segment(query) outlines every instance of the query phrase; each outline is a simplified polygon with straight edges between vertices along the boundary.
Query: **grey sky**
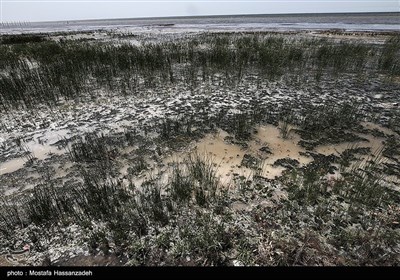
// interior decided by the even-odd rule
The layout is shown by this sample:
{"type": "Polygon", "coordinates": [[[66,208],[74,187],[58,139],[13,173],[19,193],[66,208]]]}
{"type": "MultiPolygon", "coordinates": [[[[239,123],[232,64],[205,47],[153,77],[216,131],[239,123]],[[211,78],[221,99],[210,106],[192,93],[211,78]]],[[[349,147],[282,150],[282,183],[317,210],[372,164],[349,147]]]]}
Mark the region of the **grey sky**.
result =
{"type": "Polygon", "coordinates": [[[318,0],[302,1],[304,0],[280,1],[247,0],[239,1],[213,1],[209,0],[197,1],[192,0],[186,1],[181,0],[171,1],[166,0],[152,1],[137,1],[121,0],[117,1],[73,0],[65,1],[67,0],[0,0],[1,4],[1,16],[0,20],[4,22],[25,21],[42,21],[88,19],[117,18],[152,17],[175,16],[207,15],[250,14],[295,13],[315,13],[338,12],[377,12],[400,11],[400,0],[371,0],[367,1],[355,0],[351,1],[333,0],[318,0]]]}

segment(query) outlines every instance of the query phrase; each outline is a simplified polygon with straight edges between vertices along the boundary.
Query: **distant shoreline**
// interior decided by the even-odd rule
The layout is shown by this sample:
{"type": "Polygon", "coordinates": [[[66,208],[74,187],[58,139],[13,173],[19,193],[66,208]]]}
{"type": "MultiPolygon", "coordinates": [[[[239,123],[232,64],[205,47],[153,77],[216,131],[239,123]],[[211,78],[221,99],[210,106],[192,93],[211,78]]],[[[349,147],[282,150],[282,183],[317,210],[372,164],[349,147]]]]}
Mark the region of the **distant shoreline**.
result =
{"type": "Polygon", "coordinates": [[[292,18],[297,17],[319,17],[352,16],[371,16],[375,15],[380,16],[399,16],[399,25],[400,23],[400,12],[352,12],[350,13],[293,13],[271,14],[245,14],[223,15],[208,15],[186,16],[177,16],[155,17],[146,17],[124,18],[115,18],[81,19],[77,19],[54,21],[29,21],[29,23],[36,24],[61,23],[69,23],[69,24],[85,22],[88,23],[108,21],[143,21],[166,20],[188,20],[192,19],[196,20],[201,19],[214,19],[219,18],[223,19],[232,18],[241,18],[245,17],[252,18],[271,18],[288,17],[292,18]]]}
{"type": "Polygon", "coordinates": [[[266,14],[206,16],[174,17],[163,17],[116,19],[103,19],[83,20],[36,22],[24,22],[4,23],[0,24],[0,34],[63,32],[61,31],[74,32],[96,30],[129,28],[131,32],[147,33],[152,32],[151,28],[162,28],[163,31],[178,33],[183,32],[219,30],[232,31],[242,30],[243,31],[269,31],[274,30],[278,31],[319,30],[327,30],[332,29],[348,31],[383,31],[400,32],[400,12],[388,12],[384,13],[339,13],[307,14],[266,14]]]}

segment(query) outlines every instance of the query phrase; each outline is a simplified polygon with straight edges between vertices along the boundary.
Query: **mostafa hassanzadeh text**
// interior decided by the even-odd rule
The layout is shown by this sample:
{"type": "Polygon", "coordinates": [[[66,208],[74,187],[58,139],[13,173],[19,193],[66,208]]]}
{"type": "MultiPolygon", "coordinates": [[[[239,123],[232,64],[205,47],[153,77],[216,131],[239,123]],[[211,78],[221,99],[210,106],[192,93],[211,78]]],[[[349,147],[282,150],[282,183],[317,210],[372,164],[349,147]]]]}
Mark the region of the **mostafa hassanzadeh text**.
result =
{"type": "Polygon", "coordinates": [[[81,270],[83,271],[77,270],[58,270],[54,269],[56,270],[29,270],[29,276],[91,276],[93,275],[91,270],[81,270]]]}

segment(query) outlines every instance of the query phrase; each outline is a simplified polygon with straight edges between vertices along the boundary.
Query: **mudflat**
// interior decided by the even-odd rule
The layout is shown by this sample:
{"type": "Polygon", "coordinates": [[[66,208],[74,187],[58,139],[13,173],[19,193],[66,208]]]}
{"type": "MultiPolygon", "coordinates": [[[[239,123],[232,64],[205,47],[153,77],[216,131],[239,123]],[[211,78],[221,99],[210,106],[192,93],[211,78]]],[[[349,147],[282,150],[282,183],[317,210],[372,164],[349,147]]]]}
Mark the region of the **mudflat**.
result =
{"type": "Polygon", "coordinates": [[[354,18],[344,15],[341,25],[335,25],[334,15],[309,22],[299,16],[214,18],[156,19],[141,22],[133,20],[49,23],[5,27],[2,31],[0,49],[0,223],[1,265],[69,265],[84,261],[85,265],[389,265],[399,264],[400,176],[400,34],[395,27],[399,24],[391,13],[383,19],[354,18]]]}

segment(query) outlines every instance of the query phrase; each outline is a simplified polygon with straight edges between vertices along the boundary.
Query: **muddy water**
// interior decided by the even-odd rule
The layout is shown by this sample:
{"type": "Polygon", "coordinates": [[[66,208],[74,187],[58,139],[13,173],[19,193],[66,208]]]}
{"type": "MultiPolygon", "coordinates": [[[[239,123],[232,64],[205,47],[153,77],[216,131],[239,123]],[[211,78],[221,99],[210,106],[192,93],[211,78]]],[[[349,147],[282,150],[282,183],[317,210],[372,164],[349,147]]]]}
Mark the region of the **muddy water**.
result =
{"type": "Polygon", "coordinates": [[[258,132],[255,136],[255,141],[252,141],[251,146],[253,150],[257,150],[258,154],[261,147],[267,145],[272,153],[271,155],[267,155],[267,157],[264,161],[265,166],[264,169],[265,174],[262,175],[272,179],[276,176],[280,176],[283,169],[285,168],[279,167],[274,167],[272,166],[275,161],[282,158],[288,158],[295,159],[300,162],[300,166],[304,166],[312,161],[312,158],[303,156],[300,155],[300,152],[305,152],[305,149],[298,145],[298,143],[301,139],[299,135],[291,131],[287,139],[283,139],[280,135],[280,130],[276,127],[272,125],[268,125],[266,126],[262,126],[258,128],[258,132]]]}
{"type": "Polygon", "coordinates": [[[26,159],[22,158],[18,158],[3,162],[5,163],[0,163],[0,175],[13,172],[21,168],[22,168],[26,161],[26,159]]]}
{"type": "Polygon", "coordinates": [[[361,126],[362,124],[365,128],[373,130],[376,129],[384,133],[389,135],[393,135],[396,134],[395,132],[388,128],[380,126],[380,125],[374,123],[368,122],[361,122],[361,126]]]}
{"type": "Polygon", "coordinates": [[[356,135],[368,140],[368,141],[349,142],[345,142],[338,144],[333,145],[331,144],[327,145],[323,145],[317,146],[314,150],[319,153],[326,155],[334,154],[335,155],[339,155],[347,149],[356,148],[370,148],[372,154],[376,154],[378,153],[381,148],[382,150],[384,138],[372,136],[373,135],[362,134],[356,133],[356,135]]]}
{"type": "Polygon", "coordinates": [[[216,168],[217,173],[221,178],[221,183],[225,184],[230,182],[234,173],[242,176],[249,177],[252,172],[250,169],[240,166],[242,159],[246,152],[246,150],[237,145],[229,144],[224,141],[224,138],[230,135],[226,132],[221,130],[215,135],[208,135],[199,142],[197,143],[192,152],[197,152],[199,155],[204,156],[209,159],[216,164],[215,168],[216,168]]]}
{"type": "MultiPolygon", "coordinates": [[[[61,154],[65,153],[65,150],[61,150],[56,147],[51,145],[55,143],[60,140],[68,134],[69,130],[61,130],[57,131],[48,131],[36,134],[30,142],[24,143],[25,149],[31,152],[31,155],[39,160],[42,160],[48,158],[50,154],[61,154]]],[[[0,162],[0,175],[13,172],[23,167],[28,159],[25,157],[20,157],[4,162],[0,162]]]]}
{"type": "MultiPolygon", "coordinates": [[[[248,178],[255,174],[255,170],[241,166],[241,162],[245,154],[249,154],[257,158],[262,159],[260,166],[261,170],[259,174],[270,179],[281,176],[285,168],[278,166],[273,166],[274,162],[279,159],[286,158],[296,159],[299,163],[300,167],[312,162],[313,158],[299,155],[306,150],[297,144],[302,138],[292,130],[286,140],[282,138],[278,127],[270,125],[256,127],[257,133],[252,135],[252,139],[248,143],[248,148],[244,148],[238,145],[228,143],[224,140],[229,134],[221,129],[216,135],[208,135],[200,141],[188,152],[175,155],[175,161],[178,162],[190,152],[196,152],[207,157],[213,161],[216,165],[218,175],[221,176],[221,183],[230,182],[234,175],[248,178]],[[259,150],[263,147],[268,147],[272,154],[267,154],[259,150]]],[[[335,145],[323,145],[316,147],[314,151],[326,155],[334,154],[339,156],[345,149],[360,147],[367,147],[371,148],[371,155],[360,157],[365,161],[372,158],[381,151],[385,138],[364,134],[356,134],[369,141],[349,142],[342,143],[335,145]]],[[[393,134],[392,130],[370,123],[363,123],[367,129],[378,129],[387,134],[393,134]]],[[[333,174],[334,178],[341,174],[333,174]]],[[[391,160],[383,158],[384,162],[391,160]]]]}
{"type": "MultiPolygon", "coordinates": [[[[358,136],[369,141],[345,142],[334,145],[331,144],[327,145],[321,145],[315,148],[314,150],[319,153],[326,155],[334,154],[339,155],[347,149],[356,148],[366,147],[371,149],[371,154],[374,155],[378,154],[384,145],[385,138],[381,137],[377,137],[369,134],[354,133],[358,136]]],[[[363,122],[361,123],[365,128],[373,130],[376,129],[388,135],[395,135],[396,133],[389,129],[373,123],[367,122],[363,122]]]]}
{"type": "MultiPolygon", "coordinates": [[[[358,136],[368,140],[369,141],[346,142],[334,145],[330,144],[331,145],[322,145],[315,148],[314,150],[319,153],[326,155],[333,154],[338,155],[347,149],[354,148],[363,147],[367,147],[371,149],[371,154],[374,155],[378,154],[384,145],[385,138],[381,137],[376,137],[372,135],[368,134],[354,133],[358,136]]],[[[389,129],[370,122],[363,122],[362,125],[366,128],[371,130],[376,129],[388,135],[392,135],[397,134],[389,129]]]]}
{"type": "MultiPolygon", "coordinates": [[[[378,137],[368,134],[356,133],[354,134],[369,141],[345,142],[334,145],[331,144],[327,145],[323,145],[317,146],[314,150],[319,153],[326,155],[332,154],[339,155],[347,149],[356,148],[366,147],[371,149],[371,155],[378,155],[384,146],[385,137],[378,137]]],[[[390,129],[377,125],[377,124],[365,122],[361,124],[366,128],[371,129],[376,129],[388,135],[392,135],[397,134],[390,129]]]]}
{"type": "MultiPolygon", "coordinates": [[[[369,134],[354,133],[359,136],[369,141],[346,142],[334,145],[323,145],[319,146],[314,149],[317,152],[322,154],[327,155],[333,154],[338,156],[342,153],[347,149],[364,147],[365,148],[370,148],[370,153],[367,155],[361,155],[357,157],[361,160],[352,163],[348,169],[356,168],[368,164],[368,161],[373,160],[378,162],[379,164],[388,163],[397,164],[394,160],[384,157],[381,152],[384,147],[385,138],[381,137],[377,137],[369,134]]],[[[388,135],[392,135],[397,134],[389,129],[370,122],[364,122],[360,124],[362,124],[365,128],[373,130],[376,129],[388,135]]],[[[398,184],[399,179],[395,176],[385,176],[385,181],[394,185],[398,184]]],[[[336,171],[335,174],[326,175],[329,178],[334,178],[336,179],[341,177],[340,171],[336,171]]],[[[332,164],[339,169],[340,169],[338,164],[332,164]]]]}
{"type": "Polygon", "coordinates": [[[66,152],[63,150],[61,150],[56,147],[47,145],[43,145],[35,143],[31,143],[33,144],[28,145],[30,151],[32,151],[32,155],[37,158],[37,159],[42,160],[50,156],[48,155],[50,154],[62,154],[66,152]]]}
{"type": "MultiPolygon", "coordinates": [[[[26,145],[31,152],[32,152],[32,156],[40,160],[42,160],[48,158],[50,154],[62,154],[66,152],[64,150],[60,150],[53,146],[45,145],[30,142],[26,145]]],[[[7,161],[3,163],[0,163],[0,175],[7,173],[13,172],[23,167],[25,163],[26,163],[28,159],[24,157],[20,158],[17,158],[7,161]]]]}
{"type": "Polygon", "coordinates": [[[20,192],[34,188],[35,184],[34,182],[40,178],[41,178],[41,175],[39,173],[35,172],[31,172],[26,178],[26,184],[12,184],[7,187],[5,187],[0,184],[1,188],[1,192],[6,196],[7,196],[20,192]]]}
{"type": "Polygon", "coordinates": [[[276,176],[280,176],[285,168],[272,166],[277,159],[286,158],[286,157],[298,160],[302,166],[312,161],[312,159],[307,157],[302,156],[298,153],[305,150],[298,145],[300,138],[296,133],[290,133],[288,139],[282,139],[278,128],[272,125],[256,127],[258,133],[253,135],[248,148],[244,148],[234,144],[230,144],[224,141],[224,138],[230,135],[226,132],[221,130],[215,135],[209,135],[196,144],[195,150],[201,155],[206,155],[217,164],[217,173],[221,176],[222,182],[230,180],[234,174],[247,177],[253,175],[255,171],[245,167],[241,166],[241,162],[245,154],[249,154],[255,157],[262,159],[260,175],[261,175],[273,180],[276,176]],[[259,150],[266,145],[273,154],[265,154],[259,150]]]}

